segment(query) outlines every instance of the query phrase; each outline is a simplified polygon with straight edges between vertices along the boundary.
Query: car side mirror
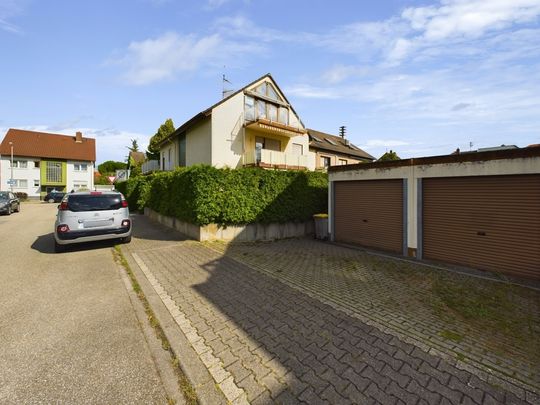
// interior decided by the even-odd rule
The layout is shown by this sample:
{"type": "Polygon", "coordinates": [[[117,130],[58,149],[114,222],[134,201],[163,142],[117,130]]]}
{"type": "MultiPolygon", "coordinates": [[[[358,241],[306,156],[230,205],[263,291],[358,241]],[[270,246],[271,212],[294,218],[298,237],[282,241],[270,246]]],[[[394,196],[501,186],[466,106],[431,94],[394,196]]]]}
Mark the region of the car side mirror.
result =
{"type": "Polygon", "coordinates": [[[57,209],[60,209],[61,205],[59,204],[57,207],[57,209]]]}

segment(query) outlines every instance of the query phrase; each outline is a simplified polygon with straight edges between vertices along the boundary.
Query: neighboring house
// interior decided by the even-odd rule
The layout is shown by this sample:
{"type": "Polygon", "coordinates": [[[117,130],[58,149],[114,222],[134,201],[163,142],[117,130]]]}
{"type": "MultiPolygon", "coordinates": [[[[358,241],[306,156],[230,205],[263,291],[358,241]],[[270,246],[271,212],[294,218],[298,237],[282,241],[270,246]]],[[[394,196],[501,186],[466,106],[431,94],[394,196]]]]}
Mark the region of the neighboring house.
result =
{"type": "MultiPolygon", "coordinates": [[[[172,134],[160,142],[160,154],[159,169],[164,170],[171,170],[179,166],[190,166],[196,164],[206,164],[218,167],[236,168],[246,166],[257,166],[266,168],[315,170],[315,155],[309,152],[309,139],[304,125],[287,99],[269,73],[232,94],[205,110],[199,113],[183,124],[172,134]]],[[[149,164],[143,166],[143,173],[149,164]]]]}
{"type": "Polygon", "coordinates": [[[523,148],[499,149],[440,156],[376,162],[343,167],[337,166],[329,169],[329,228],[331,240],[347,244],[355,244],[406,256],[486,270],[514,276],[540,279],[540,148],[523,148]]]}
{"type": "Polygon", "coordinates": [[[143,161],[144,163],[146,159],[146,157],[145,153],[136,151],[130,151],[128,157],[128,164],[127,168],[128,170],[135,166],[142,165],[143,161]]]}
{"type": "Polygon", "coordinates": [[[83,137],[81,132],[77,132],[75,136],[69,136],[15,129],[9,129],[0,145],[0,190],[5,191],[13,189],[14,192],[26,192],[30,198],[41,198],[53,189],[66,192],[79,189],[93,189],[94,162],[96,158],[95,139],[83,137]],[[13,152],[13,169],[11,165],[11,156],[13,152]],[[13,185],[8,184],[11,180],[13,172],[13,185]]]}
{"type": "Polygon", "coordinates": [[[331,166],[352,164],[364,162],[372,162],[376,158],[362,150],[343,137],[332,135],[311,129],[307,129],[309,137],[309,150],[315,154],[315,163],[317,169],[324,169],[331,166]]]}

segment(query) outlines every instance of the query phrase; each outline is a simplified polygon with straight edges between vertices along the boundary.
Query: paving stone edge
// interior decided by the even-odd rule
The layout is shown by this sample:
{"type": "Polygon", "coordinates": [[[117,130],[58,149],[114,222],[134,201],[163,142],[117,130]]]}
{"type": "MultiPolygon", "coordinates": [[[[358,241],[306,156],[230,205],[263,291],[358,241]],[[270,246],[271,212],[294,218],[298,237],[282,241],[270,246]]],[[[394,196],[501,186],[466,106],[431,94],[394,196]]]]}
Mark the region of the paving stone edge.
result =
{"type": "Polygon", "coordinates": [[[122,252],[137,280],[158,321],[170,344],[172,349],[179,361],[179,364],[183,372],[191,384],[197,395],[198,402],[202,405],[227,404],[228,401],[223,392],[217,388],[214,379],[182,331],[162,299],[158,294],[137,262],[134,257],[135,253],[130,252],[125,246],[121,246],[122,252]]]}

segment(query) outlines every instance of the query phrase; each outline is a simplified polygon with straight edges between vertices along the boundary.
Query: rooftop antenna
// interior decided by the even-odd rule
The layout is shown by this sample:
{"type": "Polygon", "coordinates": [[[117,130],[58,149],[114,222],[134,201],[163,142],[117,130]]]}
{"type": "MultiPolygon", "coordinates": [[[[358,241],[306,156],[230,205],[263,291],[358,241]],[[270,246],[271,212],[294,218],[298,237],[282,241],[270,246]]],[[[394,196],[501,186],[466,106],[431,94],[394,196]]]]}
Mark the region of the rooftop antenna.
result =
{"type": "Polygon", "coordinates": [[[339,134],[344,140],[346,131],[346,126],[340,126],[339,129],[339,134]]]}
{"type": "Polygon", "coordinates": [[[474,142],[470,141],[469,144],[470,151],[472,151],[473,143],[474,142]]]}
{"type": "Polygon", "coordinates": [[[226,78],[225,74],[222,74],[222,97],[223,99],[230,95],[230,94],[234,92],[234,90],[227,87],[226,83],[231,84],[233,84],[226,78]]]}

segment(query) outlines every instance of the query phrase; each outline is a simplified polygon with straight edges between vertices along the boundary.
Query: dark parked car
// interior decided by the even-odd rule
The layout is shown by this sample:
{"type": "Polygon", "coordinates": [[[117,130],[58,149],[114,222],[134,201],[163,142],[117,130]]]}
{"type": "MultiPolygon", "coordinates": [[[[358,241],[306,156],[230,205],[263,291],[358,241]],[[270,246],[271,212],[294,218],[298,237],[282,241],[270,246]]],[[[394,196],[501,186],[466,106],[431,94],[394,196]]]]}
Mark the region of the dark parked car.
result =
{"type": "Polygon", "coordinates": [[[6,191],[0,191],[0,213],[5,213],[3,214],[9,215],[13,212],[20,212],[20,201],[14,193],[6,191]]]}
{"type": "Polygon", "coordinates": [[[61,202],[66,193],[55,191],[51,191],[44,197],[44,201],[50,203],[57,203],[61,202]]]}

